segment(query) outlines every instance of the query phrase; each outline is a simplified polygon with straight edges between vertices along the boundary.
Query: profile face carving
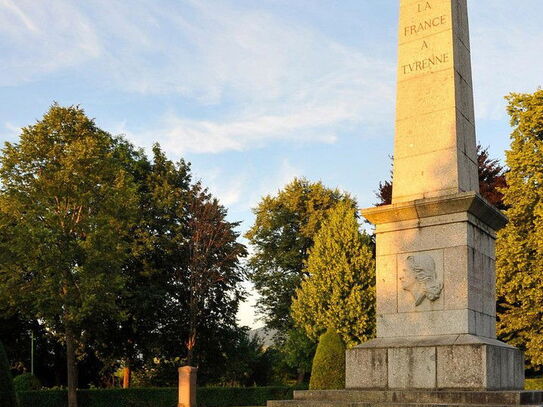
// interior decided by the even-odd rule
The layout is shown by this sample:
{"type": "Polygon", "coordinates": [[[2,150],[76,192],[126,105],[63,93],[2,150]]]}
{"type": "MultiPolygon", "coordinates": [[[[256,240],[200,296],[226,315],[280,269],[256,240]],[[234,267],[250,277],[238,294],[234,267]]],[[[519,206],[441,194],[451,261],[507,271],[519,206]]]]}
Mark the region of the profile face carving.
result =
{"type": "Polygon", "coordinates": [[[404,276],[400,278],[404,290],[411,292],[415,299],[415,306],[419,306],[426,299],[433,302],[439,298],[443,288],[443,284],[438,279],[435,262],[431,256],[424,254],[416,254],[408,257],[406,262],[408,267],[404,271],[404,276]]]}

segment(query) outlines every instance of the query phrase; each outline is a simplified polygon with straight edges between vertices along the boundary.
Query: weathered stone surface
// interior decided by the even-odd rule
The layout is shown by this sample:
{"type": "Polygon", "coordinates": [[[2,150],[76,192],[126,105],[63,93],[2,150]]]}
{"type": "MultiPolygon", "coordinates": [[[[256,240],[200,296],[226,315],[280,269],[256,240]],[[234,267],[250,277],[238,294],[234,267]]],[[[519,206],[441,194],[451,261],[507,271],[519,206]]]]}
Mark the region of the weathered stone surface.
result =
{"type": "Polygon", "coordinates": [[[485,358],[486,350],[484,346],[474,345],[453,345],[447,346],[437,347],[437,387],[446,389],[457,388],[486,389],[486,362],[485,358]]]}
{"type": "Polygon", "coordinates": [[[462,310],[450,310],[428,311],[388,314],[377,314],[377,335],[380,337],[402,337],[430,335],[475,334],[475,319],[470,323],[470,311],[466,309],[462,310]]]}
{"type": "MultiPolygon", "coordinates": [[[[445,197],[423,199],[406,202],[400,202],[389,205],[364,209],[362,211],[362,215],[372,223],[379,226],[391,223],[396,223],[408,220],[414,220],[422,222],[427,218],[434,218],[443,215],[463,214],[468,213],[475,218],[469,222],[474,223],[478,221],[489,227],[488,232],[492,230],[498,230],[504,227],[507,222],[507,218],[498,210],[481,197],[478,193],[472,191],[453,194],[445,197]]],[[[480,228],[483,225],[476,225],[480,228]]]]}
{"type": "Polygon", "coordinates": [[[377,313],[398,313],[398,285],[397,266],[396,255],[390,255],[388,256],[378,256],[376,260],[376,266],[377,270],[376,277],[376,289],[384,295],[377,297],[377,313]]]}
{"type": "Polygon", "coordinates": [[[387,359],[387,350],[378,348],[368,350],[356,348],[346,353],[346,388],[386,388],[388,375],[387,368],[388,364],[387,359]]]}
{"type": "Polygon", "coordinates": [[[442,336],[423,336],[408,338],[401,337],[393,338],[377,338],[347,352],[347,372],[364,372],[366,380],[347,379],[347,389],[433,389],[522,390],[524,383],[523,355],[518,349],[494,339],[471,335],[444,335],[442,336]],[[373,360],[376,354],[380,355],[379,375],[382,375],[378,385],[371,379],[372,365],[368,361],[373,360]],[[388,351],[385,359],[383,351],[388,351]],[[386,374],[386,384],[382,378],[386,374]],[[383,367],[383,359],[387,363],[383,367]],[[351,354],[356,355],[355,359],[351,354]]]}
{"type": "Polygon", "coordinates": [[[395,157],[393,202],[403,202],[423,198],[448,195],[463,191],[478,191],[476,160],[474,137],[474,131],[464,131],[463,119],[474,124],[472,81],[466,1],[446,1],[436,0],[425,2],[401,0],[398,64],[398,84],[396,118],[395,157]]]}
{"type": "MultiPolygon", "coordinates": [[[[294,391],[294,399],[284,405],[308,405],[306,403],[324,402],[341,404],[342,403],[362,403],[373,406],[384,405],[388,406],[395,405],[408,405],[423,404],[428,407],[435,405],[443,406],[450,404],[465,406],[473,405],[484,406],[508,406],[537,405],[543,403],[543,391],[461,391],[457,390],[443,391],[397,390],[334,390],[310,391],[294,391]]],[[[275,401],[268,405],[279,406],[281,402],[275,401]]]]}
{"type": "Polygon", "coordinates": [[[399,348],[388,348],[388,388],[401,389],[432,388],[436,387],[436,347],[417,347],[409,348],[403,347],[399,348]]]}

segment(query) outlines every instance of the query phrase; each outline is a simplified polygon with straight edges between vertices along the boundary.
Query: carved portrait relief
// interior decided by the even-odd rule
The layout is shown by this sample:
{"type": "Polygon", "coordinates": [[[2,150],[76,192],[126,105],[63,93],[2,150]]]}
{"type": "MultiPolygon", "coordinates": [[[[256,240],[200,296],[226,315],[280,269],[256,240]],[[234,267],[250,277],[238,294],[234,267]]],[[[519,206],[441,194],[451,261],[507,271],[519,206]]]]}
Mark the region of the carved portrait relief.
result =
{"type": "Polygon", "coordinates": [[[429,254],[414,254],[407,257],[405,264],[407,266],[403,271],[403,276],[400,278],[403,290],[410,292],[414,298],[417,307],[423,303],[426,299],[431,302],[433,302],[440,298],[441,293],[443,289],[443,284],[440,280],[436,268],[435,260],[429,254]]]}

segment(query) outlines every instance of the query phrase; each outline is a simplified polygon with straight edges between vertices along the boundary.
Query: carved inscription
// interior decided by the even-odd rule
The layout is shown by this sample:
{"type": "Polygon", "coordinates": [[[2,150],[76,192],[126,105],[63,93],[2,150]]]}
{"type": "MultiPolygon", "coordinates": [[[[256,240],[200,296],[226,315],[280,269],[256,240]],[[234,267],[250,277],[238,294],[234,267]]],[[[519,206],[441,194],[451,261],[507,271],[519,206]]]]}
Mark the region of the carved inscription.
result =
{"type": "Polygon", "coordinates": [[[440,296],[444,285],[438,279],[435,262],[431,256],[426,254],[416,254],[408,257],[406,262],[407,268],[403,270],[403,277],[400,278],[403,289],[410,292],[413,296],[415,301],[415,306],[419,306],[427,299],[432,302],[437,300],[440,296]]]}
{"type": "MultiPolygon", "coordinates": [[[[431,51],[432,40],[427,37],[440,28],[450,23],[448,16],[444,14],[434,15],[430,15],[434,12],[431,1],[422,1],[416,4],[416,15],[420,15],[420,21],[408,25],[403,28],[403,36],[408,39],[419,34],[424,34],[424,38],[420,40],[420,45],[419,49],[422,54],[427,54],[431,51]]],[[[403,75],[407,75],[417,73],[421,73],[435,69],[440,65],[445,64],[450,62],[450,54],[447,52],[435,52],[428,55],[422,55],[410,62],[401,66],[401,71],[403,75]]]]}
{"type": "Polygon", "coordinates": [[[434,66],[449,62],[449,53],[444,53],[440,55],[435,55],[431,57],[413,61],[413,63],[404,65],[402,67],[404,75],[405,74],[421,71],[424,71],[434,66]]]}
{"type": "Polygon", "coordinates": [[[446,24],[447,20],[445,15],[437,17],[429,18],[419,23],[408,26],[404,28],[404,36],[407,37],[424,32],[433,28],[446,24]]]}

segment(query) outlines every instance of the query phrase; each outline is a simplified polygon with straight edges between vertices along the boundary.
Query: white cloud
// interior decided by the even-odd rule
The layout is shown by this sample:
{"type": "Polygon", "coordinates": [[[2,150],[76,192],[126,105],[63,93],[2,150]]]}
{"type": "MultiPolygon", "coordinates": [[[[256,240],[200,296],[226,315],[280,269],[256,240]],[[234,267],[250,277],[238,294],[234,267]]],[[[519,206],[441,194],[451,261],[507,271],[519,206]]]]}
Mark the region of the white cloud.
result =
{"type": "Polygon", "coordinates": [[[218,198],[222,205],[229,207],[233,206],[241,202],[244,196],[247,192],[248,185],[250,177],[248,173],[238,173],[234,174],[229,177],[225,176],[226,171],[218,167],[206,168],[198,172],[196,176],[201,177],[204,185],[208,186],[211,193],[218,198]]]}
{"type": "MultiPolygon", "coordinates": [[[[23,55],[16,55],[3,68],[5,81],[12,83],[37,77],[53,70],[85,63],[81,75],[91,68],[96,72],[89,80],[128,91],[145,94],[176,94],[202,107],[213,105],[221,107],[220,113],[206,119],[196,119],[190,115],[168,114],[163,117],[156,134],[165,134],[161,140],[167,150],[177,153],[217,153],[229,150],[241,151],[262,146],[273,141],[334,143],[341,128],[361,123],[384,123],[390,119],[393,105],[394,66],[333,41],[308,26],[292,24],[258,8],[227,6],[225,1],[205,1],[186,0],[159,7],[148,1],[135,2],[129,6],[118,0],[96,0],[91,3],[73,3],[66,0],[57,0],[54,7],[47,7],[46,2],[33,2],[22,0],[16,12],[7,7],[0,8],[0,22],[7,22],[14,13],[22,15],[31,29],[24,30],[15,24],[4,29],[12,42],[27,50],[23,55]],[[43,23],[53,19],[55,24],[43,23]],[[16,64],[22,61],[23,70],[16,64]]],[[[149,137],[146,133],[134,135],[141,140],[149,137]]],[[[126,133],[138,133],[127,126],[126,133]]]]}
{"type": "Polygon", "coordinates": [[[10,52],[3,52],[0,68],[0,86],[12,86],[19,83],[31,81],[61,69],[76,66],[88,60],[99,56],[101,49],[97,36],[92,27],[91,21],[78,10],[73,2],[66,0],[47,1],[17,0],[0,0],[0,48],[10,52]]]}
{"type": "Polygon", "coordinates": [[[7,123],[4,123],[4,127],[5,131],[0,131],[0,139],[7,141],[13,141],[17,139],[21,132],[21,128],[9,122],[5,122],[7,123]]]}
{"type": "MultiPolygon", "coordinates": [[[[0,48],[7,49],[0,67],[0,86],[41,79],[49,73],[76,67],[78,78],[104,88],[154,96],[168,95],[194,107],[200,108],[198,119],[190,112],[182,113],[172,108],[155,126],[166,149],[176,153],[218,153],[229,150],[242,151],[263,146],[273,142],[333,143],[345,128],[391,125],[393,120],[395,60],[369,55],[364,50],[343,45],[303,22],[281,18],[258,3],[251,5],[221,0],[164,2],[160,8],[151,0],[127,3],[122,0],[95,0],[91,2],[12,0],[0,0],[0,48]]],[[[478,118],[503,118],[503,96],[513,90],[529,91],[540,85],[540,67],[543,60],[543,36],[537,18],[525,18],[530,9],[534,15],[543,12],[540,0],[526,0],[521,7],[506,0],[482,0],[470,4],[472,19],[472,42],[478,118]]],[[[126,131],[137,139],[146,140],[149,134],[126,123],[126,131]]]]}

